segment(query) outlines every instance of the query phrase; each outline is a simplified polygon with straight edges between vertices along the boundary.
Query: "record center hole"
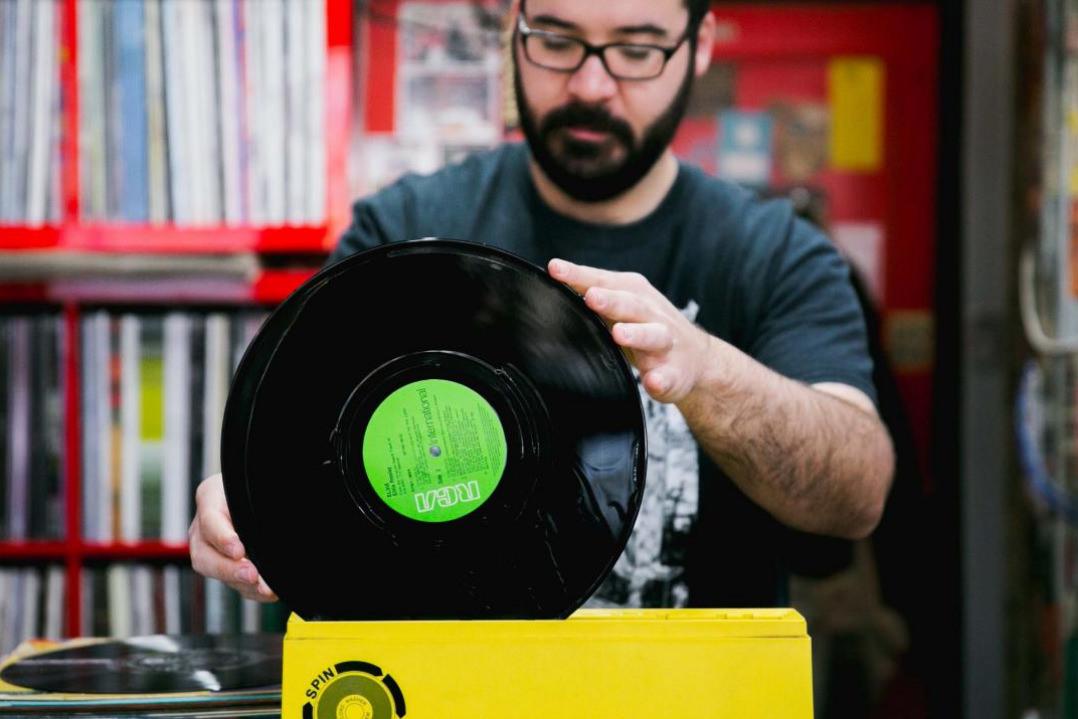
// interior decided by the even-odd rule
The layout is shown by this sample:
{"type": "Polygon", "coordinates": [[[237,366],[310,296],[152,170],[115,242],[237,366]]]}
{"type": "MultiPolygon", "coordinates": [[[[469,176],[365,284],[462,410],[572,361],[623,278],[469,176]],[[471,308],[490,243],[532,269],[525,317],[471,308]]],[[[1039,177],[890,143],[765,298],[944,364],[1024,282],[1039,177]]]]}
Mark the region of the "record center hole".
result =
{"type": "Polygon", "coordinates": [[[336,719],[372,719],[374,712],[373,707],[369,700],[362,696],[358,695],[349,695],[341,700],[337,707],[336,714],[336,719]]]}
{"type": "Polygon", "coordinates": [[[429,451],[432,457],[438,457],[441,455],[442,451],[440,447],[436,445],[430,447],[429,451]]]}

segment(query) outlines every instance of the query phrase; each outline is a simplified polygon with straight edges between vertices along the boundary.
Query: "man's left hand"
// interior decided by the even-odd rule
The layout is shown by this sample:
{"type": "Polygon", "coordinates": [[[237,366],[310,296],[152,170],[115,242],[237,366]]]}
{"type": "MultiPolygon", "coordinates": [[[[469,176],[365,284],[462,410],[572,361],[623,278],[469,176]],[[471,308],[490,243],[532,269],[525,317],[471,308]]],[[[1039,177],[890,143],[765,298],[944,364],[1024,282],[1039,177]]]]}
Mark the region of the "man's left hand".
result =
{"type": "Polygon", "coordinates": [[[644,388],[656,400],[671,403],[680,402],[692,391],[702,376],[709,357],[712,341],[708,334],[690,321],[660,292],[643,276],[637,273],[617,272],[575,264],[559,259],[552,259],[547,266],[551,277],[565,284],[583,296],[586,304],[609,323],[614,341],[626,350],[630,360],[640,373],[644,388]]]}

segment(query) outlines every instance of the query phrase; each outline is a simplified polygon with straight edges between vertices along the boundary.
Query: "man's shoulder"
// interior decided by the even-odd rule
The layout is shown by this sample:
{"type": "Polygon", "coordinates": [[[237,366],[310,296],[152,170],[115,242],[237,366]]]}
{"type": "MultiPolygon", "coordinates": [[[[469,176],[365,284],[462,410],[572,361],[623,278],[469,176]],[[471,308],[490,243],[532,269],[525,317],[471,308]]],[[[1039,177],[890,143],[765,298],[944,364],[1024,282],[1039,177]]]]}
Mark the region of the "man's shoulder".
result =
{"type": "Polygon", "coordinates": [[[398,201],[403,197],[426,203],[457,205],[477,197],[477,189],[503,181],[517,170],[521,147],[518,143],[503,143],[494,148],[473,153],[430,173],[407,173],[380,191],[363,200],[375,205],[385,201],[398,201]]]}
{"type": "Polygon", "coordinates": [[[682,211],[687,212],[694,222],[709,231],[702,234],[730,250],[767,255],[789,241],[792,234],[801,235],[803,231],[814,232],[806,225],[800,228],[791,202],[784,198],[770,198],[735,183],[713,176],[694,166],[683,163],[681,170],[684,188],[682,195],[682,211]]]}
{"type": "Polygon", "coordinates": [[[764,307],[779,287],[787,283],[811,283],[821,276],[836,277],[844,274],[844,262],[831,242],[820,228],[799,217],[791,200],[785,197],[768,197],[730,182],[708,175],[704,171],[685,166],[686,185],[684,213],[691,256],[712,258],[710,262],[699,263],[713,285],[730,288],[747,309],[764,307]]]}
{"type": "Polygon", "coordinates": [[[480,152],[428,174],[409,173],[376,192],[359,199],[353,204],[351,225],[342,236],[330,260],[335,261],[347,255],[376,245],[433,236],[463,238],[475,238],[475,226],[482,226],[491,213],[507,205],[506,199],[522,185],[522,176],[527,176],[526,163],[519,144],[505,143],[493,149],[480,152]]]}
{"type": "Polygon", "coordinates": [[[699,197],[706,197],[727,205],[739,205],[757,199],[754,193],[742,186],[711,174],[696,165],[682,161],[679,166],[680,173],[690,191],[699,197]]]}
{"type": "Polygon", "coordinates": [[[784,198],[766,197],[754,190],[725,179],[716,177],[693,165],[683,164],[682,169],[687,189],[687,198],[693,205],[713,214],[719,214],[733,222],[747,222],[764,218],[788,223],[793,213],[791,203],[784,198]]]}

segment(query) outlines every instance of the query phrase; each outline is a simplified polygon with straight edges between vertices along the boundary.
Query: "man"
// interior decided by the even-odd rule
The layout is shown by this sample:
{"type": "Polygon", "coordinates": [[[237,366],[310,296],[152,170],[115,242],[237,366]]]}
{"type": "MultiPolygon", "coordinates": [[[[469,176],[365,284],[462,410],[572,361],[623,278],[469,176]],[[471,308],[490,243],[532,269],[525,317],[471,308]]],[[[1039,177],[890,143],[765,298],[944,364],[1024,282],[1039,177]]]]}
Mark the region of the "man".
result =
{"type": "MultiPolygon", "coordinates": [[[[550,275],[581,293],[589,307],[610,322],[613,339],[626,350],[640,378],[648,425],[649,467],[644,503],[628,547],[592,603],[625,606],[764,606],[784,602],[785,577],[821,535],[854,538],[870,534],[881,514],[893,467],[892,445],[876,414],[863,323],[844,264],[824,237],[794,218],[787,202],[764,203],[675,159],[668,145],[686,109],[691,82],[708,68],[716,25],[705,0],[623,0],[613,3],[566,0],[520,0],[513,41],[515,91],[527,145],[509,144],[427,177],[410,176],[354,206],[354,222],[330,260],[379,244],[436,235],[495,244],[547,266],[550,275]]],[[[251,599],[273,599],[230,526],[219,475],[202,483],[191,533],[192,564],[200,572],[223,579],[251,599]]]]}

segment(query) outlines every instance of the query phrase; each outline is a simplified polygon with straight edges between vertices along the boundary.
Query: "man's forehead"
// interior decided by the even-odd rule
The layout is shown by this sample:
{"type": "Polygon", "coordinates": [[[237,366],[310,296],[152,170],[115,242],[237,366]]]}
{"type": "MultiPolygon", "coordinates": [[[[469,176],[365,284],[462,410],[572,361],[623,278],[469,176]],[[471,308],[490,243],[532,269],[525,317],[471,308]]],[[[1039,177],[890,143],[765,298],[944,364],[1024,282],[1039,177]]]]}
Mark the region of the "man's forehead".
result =
{"type": "Polygon", "coordinates": [[[577,27],[582,30],[613,32],[623,29],[650,26],[660,27],[678,33],[688,16],[684,0],[627,0],[588,2],[577,0],[525,0],[524,5],[528,18],[550,17],[577,27]]]}

